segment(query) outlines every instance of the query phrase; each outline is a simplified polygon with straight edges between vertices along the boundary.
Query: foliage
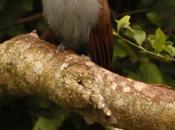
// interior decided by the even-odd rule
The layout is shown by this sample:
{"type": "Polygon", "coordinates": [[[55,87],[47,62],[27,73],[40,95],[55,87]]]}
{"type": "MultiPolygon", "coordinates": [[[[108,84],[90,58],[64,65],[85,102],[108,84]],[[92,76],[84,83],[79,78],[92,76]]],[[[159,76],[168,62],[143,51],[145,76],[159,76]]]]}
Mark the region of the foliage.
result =
{"type": "MultiPolygon", "coordinates": [[[[130,0],[126,1],[120,0],[109,0],[110,3],[113,10],[116,14],[113,31],[114,35],[114,43],[115,47],[114,52],[114,71],[120,74],[128,77],[149,83],[166,84],[173,86],[175,86],[175,49],[174,45],[175,39],[175,0],[142,0],[136,1],[130,0]]],[[[56,130],[58,129],[63,130],[67,129],[76,130],[89,129],[98,130],[102,130],[102,127],[96,124],[91,126],[87,126],[81,117],[73,113],[69,113],[63,109],[57,106],[46,99],[35,97],[28,97],[17,99],[12,98],[0,98],[0,129],[11,130],[18,130],[22,129],[29,130],[33,129],[34,130],[56,130]]],[[[29,32],[36,29],[41,36],[44,33],[47,27],[45,20],[41,16],[42,8],[40,0],[0,0],[0,43],[18,34],[29,32]]]]}
{"type": "Polygon", "coordinates": [[[158,0],[148,0],[132,1],[128,1],[127,5],[122,5],[122,2],[119,0],[121,5],[121,6],[116,6],[116,10],[120,12],[123,10],[123,6],[129,6],[129,8],[124,8],[126,13],[121,12],[115,21],[113,32],[115,36],[115,40],[114,63],[114,69],[119,73],[126,76],[149,83],[167,84],[175,87],[175,74],[171,71],[174,70],[175,60],[175,44],[174,46],[175,38],[174,34],[175,30],[175,18],[173,14],[175,13],[174,6],[175,8],[175,1],[171,0],[166,1],[162,0],[156,1],[158,0]],[[133,8],[138,8],[134,11],[133,8]]]}
{"type": "MultiPolygon", "coordinates": [[[[159,62],[159,64],[163,64],[165,62],[169,62],[170,64],[174,64],[175,60],[175,50],[174,43],[168,39],[169,36],[164,33],[159,27],[156,30],[154,34],[147,34],[142,28],[142,27],[136,24],[132,26],[131,27],[130,20],[130,16],[127,15],[125,16],[119,20],[115,20],[116,24],[116,30],[113,30],[113,35],[123,41],[118,41],[120,42],[119,46],[127,46],[127,48],[130,48],[130,53],[131,53],[134,54],[137,59],[133,58],[135,63],[136,62],[140,64],[139,65],[138,69],[134,72],[131,70],[127,70],[130,72],[127,72],[129,77],[149,83],[153,83],[164,84],[170,81],[165,81],[164,76],[161,71],[163,71],[153,62],[159,62]],[[136,48],[137,50],[134,49],[129,46],[130,45],[136,48]]],[[[122,58],[123,58],[128,56],[132,59],[132,56],[129,56],[129,54],[125,54],[122,58]]],[[[170,79],[173,80],[173,84],[168,85],[175,86],[174,82],[175,80],[174,79],[170,79]]],[[[118,55],[117,49],[116,51],[116,57],[120,56],[121,54],[118,55]]],[[[125,53],[127,53],[126,50],[125,48],[125,53]]]]}
{"type": "Polygon", "coordinates": [[[149,54],[156,57],[166,61],[175,61],[175,48],[172,41],[168,41],[166,36],[163,31],[159,28],[156,30],[155,34],[148,34],[148,37],[145,31],[138,25],[134,25],[134,27],[131,27],[130,24],[130,16],[125,16],[120,20],[116,20],[117,26],[117,31],[113,30],[113,34],[118,37],[124,40],[135,47],[141,50],[143,54],[144,53],[149,54]],[[124,28],[125,29],[123,33],[126,37],[129,37],[135,41],[135,43],[130,40],[129,40],[120,34],[120,30],[121,32],[124,28]],[[146,45],[146,47],[143,46],[144,42],[146,45]],[[148,47],[150,46],[151,48],[148,47]]]}

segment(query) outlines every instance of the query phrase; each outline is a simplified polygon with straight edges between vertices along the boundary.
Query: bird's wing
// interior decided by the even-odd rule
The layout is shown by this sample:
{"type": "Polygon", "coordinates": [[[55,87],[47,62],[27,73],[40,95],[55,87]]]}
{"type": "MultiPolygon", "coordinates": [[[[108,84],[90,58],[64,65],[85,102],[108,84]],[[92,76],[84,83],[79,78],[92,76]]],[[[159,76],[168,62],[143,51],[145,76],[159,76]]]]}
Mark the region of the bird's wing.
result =
{"type": "Polygon", "coordinates": [[[107,69],[111,69],[112,63],[113,48],[112,39],[112,33],[111,20],[110,15],[109,8],[107,0],[99,0],[100,4],[101,4],[101,8],[99,13],[98,20],[97,24],[91,30],[89,40],[89,44],[90,54],[92,61],[93,61],[99,65],[107,69]]]}

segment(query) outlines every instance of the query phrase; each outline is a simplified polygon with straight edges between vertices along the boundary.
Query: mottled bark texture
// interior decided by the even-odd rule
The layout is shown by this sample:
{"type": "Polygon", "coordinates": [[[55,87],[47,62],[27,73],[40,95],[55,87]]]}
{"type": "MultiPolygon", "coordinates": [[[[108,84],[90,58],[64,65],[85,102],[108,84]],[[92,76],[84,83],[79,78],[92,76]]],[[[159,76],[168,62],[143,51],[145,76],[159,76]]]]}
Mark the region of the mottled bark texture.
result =
{"type": "Polygon", "coordinates": [[[169,89],[147,84],[123,77],[108,71],[96,65],[84,56],[79,56],[69,51],[58,51],[57,47],[39,39],[35,33],[30,33],[32,34],[21,35],[10,40],[0,44],[0,94],[6,93],[18,96],[31,95],[35,95],[49,98],[56,103],[77,112],[78,113],[89,119],[97,121],[104,125],[108,125],[120,128],[124,128],[126,130],[175,130],[175,91],[169,89]]]}

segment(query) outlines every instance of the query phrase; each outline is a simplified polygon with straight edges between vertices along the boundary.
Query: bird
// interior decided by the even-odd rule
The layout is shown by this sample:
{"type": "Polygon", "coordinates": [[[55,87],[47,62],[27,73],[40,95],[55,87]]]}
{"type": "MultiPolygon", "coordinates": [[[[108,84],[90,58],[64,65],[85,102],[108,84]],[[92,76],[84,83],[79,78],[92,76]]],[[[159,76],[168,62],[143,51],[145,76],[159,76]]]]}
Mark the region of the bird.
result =
{"type": "Polygon", "coordinates": [[[58,36],[62,37],[62,42],[61,44],[66,48],[71,49],[77,52],[88,52],[90,55],[91,60],[100,66],[105,68],[111,70],[112,66],[113,50],[112,26],[111,21],[110,11],[109,7],[108,0],[42,0],[43,10],[44,17],[45,17],[51,30],[58,36]]]}

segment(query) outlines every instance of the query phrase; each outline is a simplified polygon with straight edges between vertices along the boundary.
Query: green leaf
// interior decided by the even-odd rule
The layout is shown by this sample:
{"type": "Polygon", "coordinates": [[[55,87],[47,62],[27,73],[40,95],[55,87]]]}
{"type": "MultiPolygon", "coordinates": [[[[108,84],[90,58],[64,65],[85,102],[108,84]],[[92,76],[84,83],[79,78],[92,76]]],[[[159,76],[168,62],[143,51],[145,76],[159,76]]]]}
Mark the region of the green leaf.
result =
{"type": "Polygon", "coordinates": [[[66,113],[62,113],[64,114],[58,116],[54,118],[39,117],[39,118],[36,122],[34,127],[33,130],[57,130],[62,124],[66,117],[66,113]]]}
{"type": "Polygon", "coordinates": [[[161,15],[156,14],[158,13],[152,12],[147,13],[146,15],[150,22],[151,22],[159,27],[163,26],[162,25],[162,20],[160,16],[161,15]]]}
{"type": "Polygon", "coordinates": [[[158,28],[156,31],[156,37],[155,46],[155,50],[158,54],[159,53],[164,49],[166,42],[167,37],[166,36],[162,30],[158,28]]]}
{"type": "Polygon", "coordinates": [[[127,15],[125,16],[119,20],[116,20],[117,26],[117,32],[119,32],[121,28],[129,28],[130,22],[130,17],[131,16],[127,15]]]}
{"type": "Polygon", "coordinates": [[[166,45],[166,42],[167,38],[163,31],[162,31],[159,27],[156,31],[155,35],[149,35],[147,40],[151,43],[152,48],[154,49],[155,53],[161,53],[164,49],[166,45]]]}
{"type": "Polygon", "coordinates": [[[128,75],[129,78],[141,81],[143,80],[141,79],[139,74],[135,72],[131,71],[130,71],[128,75]]]}
{"type": "Polygon", "coordinates": [[[157,66],[153,63],[147,60],[145,60],[141,62],[138,73],[141,79],[146,82],[149,83],[163,83],[163,77],[161,72],[157,66]]]}
{"type": "Polygon", "coordinates": [[[134,71],[129,72],[129,75],[127,75],[131,78],[142,81],[149,83],[153,83],[162,84],[164,81],[163,76],[161,72],[157,66],[153,63],[148,60],[149,59],[145,59],[141,61],[139,68],[137,71],[138,72],[132,72],[134,71]]]}
{"type": "Polygon", "coordinates": [[[118,36],[118,32],[115,31],[117,30],[112,29],[112,32],[114,36],[118,36]]]}
{"type": "Polygon", "coordinates": [[[40,117],[36,123],[34,129],[32,130],[57,130],[57,127],[55,125],[55,121],[50,119],[48,119],[44,117],[40,117]]]}
{"type": "Polygon", "coordinates": [[[147,38],[148,41],[148,43],[149,41],[152,46],[155,42],[155,35],[151,34],[149,34],[147,38]]]}
{"type": "Polygon", "coordinates": [[[169,46],[166,46],[164,50],[169,54],[172,58],[175,57],[175,47],[171,45],[167,45],[169,46]]]}
{"type": "Polygon", "coordinates": [[[133,38],[134,38],[138,45],[142,45],[143,41],[144,42],[146,38],[146,32],[142,30],[140,26],[136,26],[132,29],[134,30],[133,34],[133,38]]]}

